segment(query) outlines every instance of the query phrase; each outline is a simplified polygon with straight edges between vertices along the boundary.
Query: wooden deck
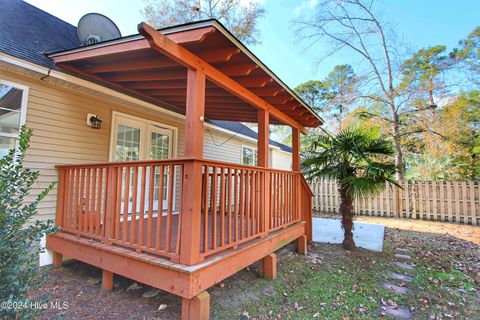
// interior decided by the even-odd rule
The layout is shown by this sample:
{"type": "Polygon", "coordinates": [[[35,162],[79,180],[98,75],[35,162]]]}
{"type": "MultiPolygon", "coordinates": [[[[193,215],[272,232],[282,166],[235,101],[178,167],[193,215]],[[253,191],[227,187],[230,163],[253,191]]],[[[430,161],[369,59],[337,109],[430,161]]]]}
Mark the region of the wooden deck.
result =
{"type": "Polygon", "coordinates": [[[211,160],[169,159],[153,161],[60,166],[57,216],[56,221],[61,231],[47,238],[47,247],[54,252],[54,265],[60,265],[63,256],[71,257],[103,269],[102,287],[108,290],[112,288],[114,274],[118,274],[183,297],[186,311],[182,312],[184,319],[195,319],[190,311],[208,305],[207,301],[199,301],[204,295],[208,301],[208,294],[200,294],[216,283],[257,261],[262,261],[264,276],[274,278],[276,273],[276,263],[275,250],[297,239],[300,251],[305,252],[307,238],[311,238],[311,192],[300,173],[257,167],[235,165],[211,160]],[[192,187],[192,183],[198,183],[196,196],[199,201],[193,205],[189,195],[185,191],[192,187]],[[188,178],[194,174],[199,178],[194,182],[188,178]]]}
{"type": "MultiPolygon", "coordinates": [[[[140,224],[140,218],[138,215],[133,223],[131,215],[125,222],[123,217],[119,223],[119,230],[122,235],[125,234],[125,238],[119,241],[115,242],[116,245],[130,247],[133,243],[138,245],[137,251],[147,250],[157,245],[165,251],[176,251],[179,245],[180,215],[177,213],[170,216],[163,214],[159,217],[157,212],[154,212],[150,223],[140,224]],[[170,233],[171,241],[167,241],[166,235],[168,231],[168,226],[170,226],[170,233]],[[138,239],[140,234],[143,234],[142,239],[138,239]],[[144,232],[138,231],[141,226],[144,232]]],[[[250,224],[247,223],[248,219],[244,218],[242,224],[241,217],[234,218],[226,216],[222,219],[214,219],[211,211],[207,217],[208,223],[208,232],[207,237],[201,237],[200,242],[200,247],[205,249],[205,239],[207,242],[207,249],[218,247],[223,243],[227,246],[231,244],[235,246],[234,237],[236,233],[244,236],[249,235],[253,235],[258,228],[258,224],[256,220],[252,219],[250,224]],[[221,232],[213,233],[213,226],[214,220],[216,220],[216,230],[222,230],[221,232]],[[223,219],[223,231],[221,224],[223,219]]],[[[100,233],[104,233],[104,224],[100,224],[100,233]]],[[[152,254],[162,256],[162,253],[153,251],[152,254]]],[[[144,213],[144,220],[148,220],[148,213],[144,213]]]]}
{"type": "Polygon", "coordinates": [[[187,266],[153,254],[143,253],[117,245],[112,245],[62,232],[58,232],[48,237],[47,242],[48,248],[64,256],[70,257],[109,271],[188,299],[193,297],[217,283],[270,254],[289,243],[297,239],[303,240],[305,232],[305,222],[299,222],[288,227],[273,232],[265,237],[252,240],[242,244],[234,249],[222,251],[212,255],[194,266],[187,266]]]}

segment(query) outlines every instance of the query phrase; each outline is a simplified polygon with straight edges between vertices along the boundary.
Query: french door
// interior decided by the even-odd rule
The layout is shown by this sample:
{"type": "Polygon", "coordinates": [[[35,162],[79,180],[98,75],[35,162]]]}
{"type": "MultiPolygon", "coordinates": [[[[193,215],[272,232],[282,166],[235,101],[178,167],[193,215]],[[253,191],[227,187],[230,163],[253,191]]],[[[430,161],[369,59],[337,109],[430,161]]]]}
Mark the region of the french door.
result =
{"type": "MultiPolygon", "coordinates": [[[[115,115],[114,120],[113,134],[114,140],[112,146],[112,157],[114,161],[157,160],[171,158],[173,153],[173,130],[159,126],[146,120],[144,121],[125,116],[115,115]]],[[[168,168],[165,169],[164,176],[163,190],[159,190],[159,185],[160,173],[157,168],[154,174],[154,181],[146,181],[147,185],[153,184],[154,189],[153,210],[157,212],[160,200],[164,211],[167,207],[168,193],[174,190],[168,190],[168,168]]],[[[147,174],[147,180],[152,175],[147,174]]],[[[131,179],[133,179],[133,172],[131,172],[131,179]]],[[[148,195],[145,201],[149,202],[148,195]]],[[[129,204],[129,212],[131,211],[129,204]]],[[[129,202],[131,205],[131,198],[129,202]]]]}

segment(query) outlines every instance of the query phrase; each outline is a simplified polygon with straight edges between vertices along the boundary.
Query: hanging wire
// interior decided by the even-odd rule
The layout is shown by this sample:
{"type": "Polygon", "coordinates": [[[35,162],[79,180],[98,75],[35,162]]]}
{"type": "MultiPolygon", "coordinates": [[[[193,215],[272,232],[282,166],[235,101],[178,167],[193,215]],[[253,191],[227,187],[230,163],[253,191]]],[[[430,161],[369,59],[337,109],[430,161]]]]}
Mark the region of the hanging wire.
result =
{"type": "Polygon", "coordinates": [[[210,129],[206,129],[208,132],[215,146],[220,147],[222,146],[235,137],[239,134],[244,130],[245,126],[242,126],[240,129],[231,136],[225,140],[225,141],[218,145],[214,138],[210,129]]]}

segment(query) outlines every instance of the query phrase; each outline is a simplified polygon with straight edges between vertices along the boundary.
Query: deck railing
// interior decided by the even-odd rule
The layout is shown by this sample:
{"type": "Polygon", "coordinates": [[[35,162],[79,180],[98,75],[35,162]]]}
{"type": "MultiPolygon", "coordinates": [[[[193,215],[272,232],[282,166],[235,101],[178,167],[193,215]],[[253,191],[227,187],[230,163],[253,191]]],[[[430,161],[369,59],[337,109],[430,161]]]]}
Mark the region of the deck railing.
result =
{"type": "Polygon", "coordinates": [[[168,160],[69,165],[58,166],[59,172],[59,180],[57,222],[62,231],[91,239],[95,239],[107,244],[112,244],[158,255],[179,261],[181,238],[182,212],[184,173],[185,166],[197,161],[201,163],[201,189],[200,235],[198,252],[200,259],[222,250],[233,248],[252,239],[266,236],[271,232],[308,219],[311,197],[305,190],[302,177],[299,173],[206,160],[175,159],[168,160]]]}

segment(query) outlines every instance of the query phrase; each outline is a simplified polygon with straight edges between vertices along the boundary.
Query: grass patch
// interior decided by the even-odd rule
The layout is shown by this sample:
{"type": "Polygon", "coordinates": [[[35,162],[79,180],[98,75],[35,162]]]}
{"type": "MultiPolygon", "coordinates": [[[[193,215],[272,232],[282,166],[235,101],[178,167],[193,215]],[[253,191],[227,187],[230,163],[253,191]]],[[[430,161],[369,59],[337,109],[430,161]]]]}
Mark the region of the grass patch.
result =
{"type": "Polygon", "coordinates": [[[248,301],[241,306],[235,306],[230,310],[224,306],[220,307],[214,305],[214,319],[229,319],[238,317],[244,312],[254,319],[296,319],[329,318],[370,319],[377,314],[382,300],[386,301],[390,300],[400,304],[402,299],[398,296],[384,289],[380,284],[385,277],[388,261],[383,255],[364,251],[352,254],[334,245],[322,245],[318,244],[310,247],[310,255],[306,257],[292,253],[285,255],[280,255],[278,278],[273,281],[268,281],[257,279],[257,285],[248,288],[257,298],[248,301]],[[270,285],[271,289],[267,295],[259,295],[252,291],[261,289],[264,285],[270,285]]]}

